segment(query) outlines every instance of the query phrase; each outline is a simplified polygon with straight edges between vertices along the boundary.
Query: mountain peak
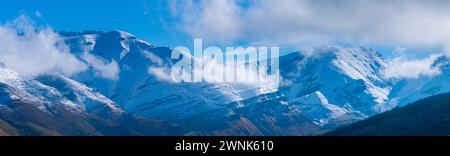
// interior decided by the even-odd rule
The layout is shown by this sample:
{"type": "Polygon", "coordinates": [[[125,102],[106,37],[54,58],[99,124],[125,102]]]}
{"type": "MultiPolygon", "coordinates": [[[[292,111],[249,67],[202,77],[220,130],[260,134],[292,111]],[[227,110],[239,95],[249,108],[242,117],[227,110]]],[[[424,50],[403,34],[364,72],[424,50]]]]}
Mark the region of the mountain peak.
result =
{"type": "Polygon", "coordinates": [[[366,117],[385,109],[377,105],[384,103],[391,88],[392,84],[391,80],[384,77],[382,71],[386,66],[386,61],[373,49],[361,47],[348,47],[330,46],[317,48],[313,51],[315,55],[308,56],[302,53],[296,53],[281,57],[281,62],[285,62],[280,65],[281,74],[286,85],[281,89],[291,102],[296,103],[298,99],[307,99],[306,101],[313,101],[311,105],[303,105],[302,110],[306,112],[306,110],[337,110],[339,111],[318,111],[327,113],[318,115],[315,111],[308,116],[325,124],[331,115],[335,119],[343,112],[338,110],[350,110],[361,113],[366,117]],[[322,103],[322,105],[317,105],[317,103],[322,103]]]}
{"type": "Polygon", "coordinates": [[[135,36],[130,33],[126,32],[127,31],[117,30],[113,30],[115,31],[111,31],[107,33],[119,33],[119,35],[123,38],[127,39],[128,38],[137,38],[135,36]]]}
{"type": "Polygon", "coordinates": [[[105,32],[101,31],[85,30],[83,31],[74,32],[64,31],[59,31],[58,34],[64,37],[72,37],[76,36],[89,35],[95,35],[102,34],[105,32]]]}
{"type": "Polygon", "coordinates": [[[126,38],[135,38],[135,36],[125,31],[120,30],[106,31],[87,30],[84,30],[82,31],[73,32],[69,31],[59,31],[58,34],[62,35],[60,36],[69,37],[79,36],[88,35],[100,35],[109,34],[115,36],[120,36],[120,37],[125,39],[126,38]]]}
{"type": "Polygon", "coordinates": [[[127,32],[119,30],[109,31],[105,32],[101,31],[97,31],[85,30],[87,31],[73,32],[68,32],[62,31],[58,33],[64,38],[66,43],[70,46],[71,50],[80,55],[84,52],[88,52],[96,55],[108,61],[113,61],[111,60],[119,61],[123,59],[126,55],[133,51],[137,52],[149,49],[154,48],[154,46],[147,42],[139,39],[133,35],[127,32]]]}

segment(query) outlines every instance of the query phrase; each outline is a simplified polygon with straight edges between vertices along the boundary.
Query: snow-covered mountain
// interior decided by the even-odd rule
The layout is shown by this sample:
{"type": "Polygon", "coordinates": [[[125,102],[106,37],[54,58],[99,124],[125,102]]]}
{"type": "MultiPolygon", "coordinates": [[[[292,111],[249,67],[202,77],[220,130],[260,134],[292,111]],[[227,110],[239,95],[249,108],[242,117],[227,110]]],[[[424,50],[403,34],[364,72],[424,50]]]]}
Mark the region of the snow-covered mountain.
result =
{"type": "Polygon", "coordinates": [[[284,56],[280,60],[281,63],[280,68],[284,81],[280,90],[289,100],[289,102],[295,105],[310,118],[320,125],[325,125],[330,120],[341,118],[345,116],[351,115],[349,123],[389,109],[381,106],[388,100],[388,95],[393,85],[393,80],[385,78],[382,71],[386,66],[386,62],[378,53],[371,49],[361,48],[351,48],[327,47],[318,49],[315,52],[321,55],[306,57],[300,53],[294,53],[284,56]]]}
{"type": "MultiPolygon", "coordinates": [[[[92,31],[87,31],[76,33],[61,33],[74,54],[83,60],[88,54],[106,63],[116,63],[120,71],[116,79],[102,77],[94,68],[71,78],[97,90],[116,103],[126,112],[144,117],[173,122],[198,133],[196,130],[203,126],[193,127],[195,122],[229,122],[228,116],[232,116],[234,111],[230,111],[230,105],[237,104],[241,107],[251,107],[265,103],[269,103],[264,100],[253,101],[249,99],[259,99],[271,94],[276,94],[286,100],[280,102],[287,105],[287,109],[275,108],[283,110],[282,114],[289,114],[289,112],[297,112],[311,121],[301,120],[306,123],[312,122],[317,126],[331,128],[357,121],[393,108],[399,105],[396,99],[407,95],[397,95],[399,86],[398,79],[386,78],[383,72],[387,65],[386,60],[378,53],[371,49],[361,47],[351,48],[334,46],[315,49],[314,56],[306,56],[300,52],[296,52],[280,57],[280,67],[282,79],[281,87],[277,89],[269,89],[259,86],[224,83],[174,83],[169,80],[170,67],[174,62],[170,59],[171,49],[169,48],[155,46],[123,31],[100,32],[92,31]],[[199,120],[200,118],[212,119],[210,121],[199,120]]],[[[418,96],[411,94],[412,100],[408,101],[402,98],[407,103],[429,95],[418,96]]],[[[268,127],[260,126],[255,126],[258,131],[268,127]]],[[[269,100],[276,105],[281,104],[269,100]]],[[[279,110],[263,110],[267,111],[281,111],[279,110]]],[[[265,112],[256,112],[260,114],[265,114],[265,112]]],[[[241,114],[245,116],[249,114],[241,114]]]]}
{"type": "MultiPolygon", "coordinates": [[[[0,69],[0,113],[1,117],[0,125],[10,125],[5,129],[22,129],[25,122],[34,123],[24,127],[44,128],[46,133],[66,135],[162,135],[166,134],[195,135],[309,135],[324,129],[333,129],[429,96],[444,92],[450,92],[449,78],[450,68],[447,57],[439,57],[433,66],[441,68],[442,74],[432,77],[421,77],[417,79],[402,79],[386,78],[383,72],[387,65],[386,60],[378,53],[371,49],[361,47],[355,48],[333,46],[315,49],[314,56],[307,56],[300,52],[296,52],[280,57],[281,84],[279,89],[260,84],[226,83],[175,83],[170,80],[170,68],[174,61],[170,59],[171,49],[166,47],[157,47],[123,31],[102,32],[98,31],[85,31],[81,32],[60,32],[61,36],[74,55],[90,66],[88,70],[69,77],[55,74],[24,78],[12,70],[2,65],[0,69]],[[71,126],[57,118],[69,121],[76,118],[79,123],[71,131],[71,126]],[[57,122],[57,127],[50,126],[45,122],[57,122]],[[35,114],[40,117],[28,116],[35,114]]],[[[28,134],[24,132],[14,131],[6,134],[28,134]]],[[[5,130],[0,126],[0,134],[5,130]]],[[[43,134],[34,132],[29,134],[43,134]]]]}
{"type": "MultiPolygon", "coordinates": [[[[274,92],[274,90],[252,85],[242,84],[210,83],[203,82],[195,83],[174,83],[169,80],[164,79],[164,75],[169,75],[170,67],[173,63],[170,59],[171,49],[160,47],[156,47],[129,34],[121,31],[114,31],[110,32],[92,32],[70,33],[62,33],[65,38],[67,43],[78,57],[82,59],[85,54],[92,55],[107,62],[117,62],[120,70],[118,79],[114,80],[103,78],[96,74],[93,68],[72,78],[76,80],[98,90],[105,95],[117,103],[123,108],[125,112],[149,118],[168,121],[176,123],[192,131],[192,133],[206,134],[215,134],[223,131],[224,126],[216,126],[217,130],[212,130],[207,133],[205,131],[197,132],[203,129],[201,125],[194,127],[195,123],[213,122],[218,123],[232,122],[234,119],[228,117],[232,114],[229,110],[230,104],[235,103],[240,103],[254,97],[262,96],[274,92]]],[[[229,134],[239,135],[241,134],[268,135],[273,134],[286,135],[290,134],[303,135],[308,133],[299,133],[279,132],[261,131],[267,127],[260,125],[255,125],[250,119],[246,124],[242,124],[245,128],[237,128],[246,130],[240,130],[239,133],[230,133],[236,131],[228,130],[229,134]]],[[[308,119],[304,118],[291,125],[302,124],[310,124],[310,127],[315,127],[308,119]]],[[[289,114],[289,112],[296,111],[293,107],[285,106],[290,109],[274,110],[270,111],[281,111],[280,114],[289,114]]],[[[228,128],[232,129],[237,127],[231,123],[228,128]]],[[[259,112],[259,117],[263,117],[264,112],[259,112]]],[[[297,115],[303,116],[300,111],[297,115]]],[[[257,101],[264,103],[262,99],[257,101]]],[[[258,102],[253,102],[256,106],[258,102]]],[[[279,127],[275,124],[271,126],[279,127]]]]}
{"type": "Polygon", "coordinates": [[[159,121],[138,118],[127,114],[112,101],[99,93],[88,87],[66,77],[58,75],[50,75],[37,78],[33,77],[23,77],[14,71],[8,68],[4,65],[0,63],[0,134],[3,135],[157,135],[178,133],[183,134],[179,128],[159,121]]]}
{"type": "Polygon", "coordinates": [[[450,92],[450,60],[445,56],[438,56],[434,61],[432,67],[440,70],[440,74],[432,76],[421,75],[417,78],[402,79],[395,85],[392,91],[389,95],[389,102],[386,103],[386,105],[390,105],[390,107],[401,106],[414,102],[421,99],[439,94],[444,93],[450,92]]]}
{"type": "Polygon", "coordinates": [[[103,95],[84,85],[71,79],[61,75],[52,76],[44,75],[46,76],[41,76],[37,78],[38,81],[48,86],[56,89],[65,97],[69,100],[79,104],[83,104],[83,110],[89,112],[108,116],[109,115],[119,115],[125,112],[117,105],[117,104],[103,95]]]}
{"type": "Polygon", "coordinates": [[[84,103],[76,103],[67,99],[58,91],[54,88],[45,85],[33,79],[28,79],[22,78],[19,74],[12,70],[6,67],[2,64],[0,67],[0,81],[3,90],[1,95],[2,95],[1,101],[3,108],[7,109],[8,104],[13,101],[18,101],[25,100],[30,103],[35,104],[35,107],[45,112],[52,113],[52,108],[58,106],[65,108],[69,111],[77,113],[81,113],[85,112],[85,108],[84,103]]]}

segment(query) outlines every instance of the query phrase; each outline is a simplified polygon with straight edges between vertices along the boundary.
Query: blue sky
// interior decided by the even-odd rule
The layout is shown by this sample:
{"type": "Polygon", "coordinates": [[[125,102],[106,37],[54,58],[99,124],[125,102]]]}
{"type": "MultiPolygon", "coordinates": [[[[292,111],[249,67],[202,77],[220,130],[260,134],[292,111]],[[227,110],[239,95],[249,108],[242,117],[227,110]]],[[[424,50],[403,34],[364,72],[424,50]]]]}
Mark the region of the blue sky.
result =
{"type": "Polygon", "coordinates": [[[450,39],[450,30],[444,27],[450,19],[449,5],[438,3],[434,1],[427,3],[417,0],[413,0],[408,2],[383,0],[379,1],[362,1],[358,3],[347,0],[340,1],[286,0],[277,1],[227,0],[202,1],[198,0],[134,0],[130,1],[108,0],[83,0],[71,1],[49,0],[19,0],[2,2],[0,9],[0,22],[5,22],[11,20],[24,13],[34,19],[41,25],[48,25],[58,31],[62,30],[67,31],[98,30],[104,31],[117,30],[123,30],[131,33],[142,39],[159,46],[192,46],[192,38],[200,37],[206,42],[219,46],[273,45],[281,47],[282,51],[290,51],[307,47],[325,44],[337,44],[353,46],[366,46],[374,48],[386,56],[392,57],[394,49],[404,49],[412,57],[425,57],[431,53],[440,52],[449,47],[446,42],[450,39]]]}
{"type": "Polygon", "coordinates": [[[131,33],[141,38],[157,45],[166,46],[174,46],[177,44],[185,42],[190,38],[179,31],[170,28],[172,25],[170,15],[166,1],[142,0],[121,1],[113,0],[83,0],[71,1],[49,0],[18,0],[16,1],[4,1],[0,7],[0,22],[5,22],[11,20],[24,13],[31,17],[40,24],[48,25],[57,31],[63,30],[68,31],[95,30],[109,31],[112,30],[123,30],[131,33]]]}
{"type": "MultiPolygon", "coordinates": [[[[103,31],[120,30],[128,32],[140,38],[158,46],[165,46],[169,47],[184,46],[192,48],[194,36],[189,35],[189,33],[183,31],[179,24],[180,19],[176,16],[171,15],[171,0],[134,0],[130,1],[108,0],[80,0],[74,1],[42,0],[33,1],[25,0],[4,2],[0,7],[0,22],[3,23],[10,21],[16,18],[21,14],[25,14],[33,19],[41,26],[49,26],[56,31],[72,31],[95,30],[103,31]]],[[[211,45],[222,47],[229,46],[244,46],[248,43],[244,41],[239,41],[231,43],[211,43],[211,45]]],[[[293,52],[292,48],[282,48],[282,53],[293,52]]],[[[207,40],[204,40],[204,46],[208,46],[207,40]]],[[[246,3],[240,3],[244,8],[246,3]]]]}

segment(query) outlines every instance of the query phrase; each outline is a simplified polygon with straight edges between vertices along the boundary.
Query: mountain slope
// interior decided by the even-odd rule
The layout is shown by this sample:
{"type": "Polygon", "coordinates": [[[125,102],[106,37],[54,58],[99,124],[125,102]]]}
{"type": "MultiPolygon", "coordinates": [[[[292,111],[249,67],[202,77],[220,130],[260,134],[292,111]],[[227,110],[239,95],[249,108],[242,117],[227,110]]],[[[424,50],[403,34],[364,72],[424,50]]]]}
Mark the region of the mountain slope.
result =
{"type": "Polygon", "coordinates": [[[380,114],[359,122],[338,129],[328,133],[325,135],[339,135],[374,136],[399,136],[435,135],[446,136],[450,135],[450,92],[438,95],[429,97],[407,105],[403,107],[393,109],[393,110],[380,114]]]}
{"type": "Polygon", "coordinates": [[[200,114],[191,118],[184,119],[184,122],[189,122],[192,130],[191,135],[248,135],[252,136],[256,135],[281,136],[291,135],[296,136],[308,135],[320,129],[313,122],[297,109],[291,105],[288,104],[287,99],[282,96],[279,92],[275,92],[258,96],[244,100],[228,104],[227,105],[226,109],[217,109],[210,112],[200,114]]]}
{"type": "Polygon", "coordinates": [[[99,94],[94,92],[89,88],[67,78],[58,76],[46,79],[46,84],[51,82],[59,88],[52,87],[40,82],[33,78],[23,78],[17,73],[1,64],[0,69],[0,133],[3,135],[153,135],[176,134],[183,134],[184,132],[178,127],[159,121],[134,117],[125,113],[120,109],[110,100],[99,94]]]}
{"type": "Polygon", "coordinates": [[[374,50],[361,47],[356,48],[335,46],[318,48],[313,51],[315,55],[311,56],[296,52],[280,57],[281,84],[279,89],[266,84],[252,83],[211,83],[207,82],[187,83],[174,83],[170,78],[170,68],[177,60],[170,59],[171,49],[166,47],[157,47],[123,31],[102,32],[98,31],[85,31],[81,32],[59,32],[63,39],[75,56],[89,66],[88,70],[68,77],[56,74],[33,77],[24,77],[0,64],[0,135],[174,135],[178,134],[199,135],[308,135],[356,122],[399,106],[403,106],[418,99],[450,91],[450,61],[443,56],[436,59],[434,67],[441,69],[442,73],[432,77],[422,76],[418,79],[404,79],[386,78],[383,71],[387,68],[386,60],[374,50]],[[74,121],[73,125],[67,121],[74,121]]]}
{"type": "Polygon", "coordinates": [[[439,69],[440,74],[429,76],[419,76],[418,78],[410,79],[402,79],[393,87],[393,91],[389,95],[390,99],[387,105],[402,106],[411,103],[420,99],[428,97],[442,93],[450,92],[450,60],[445,56],[439,56],[434,59],[433,68],[439,69]]]}
{"type": "Polygon", "coordinates": [[[122,31],[112,31],[110,32],[100,32],[64,33],[66,42],[75,54],[82,59],[84,54],[89,54],[109,62],[117,62],[120,70],[119,76],[117,80],[112,80],[98,76],[93,69],[72,77],[73,79],[99,91],[104,95],[120,105],[125,111],[142,116],[170,120],[176,120],[194,115],[197,112],[207,111],[218,108],[222,105],[243,99],[233,87],[223,84],[199,83],[174,83],[164,79],[160,76],[169,75],[170,67],[174,62],[170,59],[171,49],[163,47],[156,47],[148,43],[138,39],[132,35],[122,31]]]}
{"type": "Polygon", "coordinates": [[[103,116],[117,116],[125,112],[117,106],[114,102],[97,92],[93,91],[93,89],[89,88],[83,84],[80,83],[61,75],[44,75],[37,77],[38,81],[48,86],[55,88],[71,101],[84,105],[84,110],[88,112],[103,116]]]}
{"type": "Polygon", "coordinates": [[[102,62],[109,63],[116,62],[118,66],[119,70],[117,79],[111,79],[107,77],[103,77],[95,68],[91,68],[87,71],[73,77],[70,77],[86,85],[99,91],[104,95],[119,104],[124,105],[128,99],[139,86],[143,85],[149,76],[148,71],[148,67],[152,66],[161,65],[162,62],[169,62],[171,49],[163,47],[156,47],[144,41],[140,40],[128,33],[121,31],[102,32],[84,31],[86,32],[74,33],[69,33],[65,32],[61,34],[73,53],[79,58],[88,62],[91,59],[86,59],[86,54],[102,62]]]}
{"type": "MultiPolygon", "coordinates": [[[[76,33],[61,33],[74,54],[82,60],[88,61],[85,56],[90,55],[106,63],[117,63],[119,70],[118,77],[114,79],[104,77],[93,67],[85,72],[70,78],[97,90],[115,103],[126,112],[148,118],[163,120],[176,123],[194,133],[203,134],[215,134],[221,131],[220,129],[200,131],[201,125],[194,127],[195,123],[210,122],[235,122],[235,125],[247,125],[244,131],[228,130],[240,134],[271,134],[261,129],[271,129],[273,134],[287,134],[288,130],[284,132],[275,131],[282,126],[278,124],[270,125],[257,124],[258,120],[251,120],[252,112],[241,113],[242,121],[235,118],[229,118],[231,106],[239,102],[244,109],[252,109],[252,105],[260,105],[272,103],[266,107],[273,109],[256,109],[260,115],[269,112],[276,112],[287,114],[294,110],[301,116],[305,116],[308,120],[299,119],[300,124],[309,124],[311,120],[315,125],[325,129],[331,129],[360,120],[405,104],[405,101],[426,97],[445,91],[445,87],[436,90],[435,86],[449,79],[446,77],[423,80],[416,80],[424,83],[423,88],[418,90],[414,87],[403,87],[412,86],[418,82],[402,80],[397,84],[398,79],[386,78],[383,72],[387,65],[386,60],[374,50],[361,47],[355,48],[346,48],[337,46],[317,48],[314,56],[307,56],[298,52],[280,57],[280,67],[282,79],[281,87],[277,89],[266,89],[260,86],[224,83],[174,83],[170,81],[170,68],[174,61],[170,59],[171,48],[157,47],[139,39],[131,34],[121,31],[102,32],[92,31],[87,31],[76,33]],[[280,98],[266,100],[252,101],[252,99],[265,99],[268,95],[277,93],[280,98]],[[279,107],[282,103],[287,105],[290,109],[279,107]],[[414,92],[404,91],[408,88],[413,88],[414,92]],[[206,122],[201,117],[208,119],[206,122]]],[[[222,125],[216,126],[227,129],[234,126],[230,124],[228,128],[222,125]]],[[[277,114],[270,114],[274,119],[277,114]]]]}
{"type": "Polygon", "coordinates": [[[389,99],[387,97],[393,85],[393,80],[385,78],[381,71],[386,67],[386,62],[378,53],[371,49],[361,48],[326,47],[317,49],[314,53],[318,55],[306,57],[301,53],[293,53],[280,58],[280,68],[284,81],[280,90],[288,98],[290,103],[298,106],[300,110],[304,112],[319,125],[334,124],[328,122],[338,118],[343,119],[350,115],[355,117],[350,117],[348,122],[353,122],[389,109],[384,107],[383,103],[389,99]]]}
{"type": "MultiPolygon", "coordinates": [[[[221,126],[217,126],[215,130],[196,132],[202,129],[203,125],[199,125],[194,128],[195,123],[210,122],[215,123],[236,122],[236,120],[228,117],[226,112],[230,104],[273,92],[273,91],[251,85],[243,84],[211,83],[202,82],[196,83],[174,83],[169,80],[163,79],[164,75],[169,75],[170,67],[174,62],[170,59],[171,49],[167,48],[156,47],[140,40],[130,34],[120,31],[114,31],[110,32],[87,32],[64,34],[66,42],[80,59],[83,59],[83,55],[89,54],[110,62],[117,62],[120,69],[118,80],[111,80],[100,77],[91,70],[75,76],[71,78],[98,90],[118,104],[124,111],[132,114],[154,119],[162,120],[175,123],[193,132],[206,135],[219,133],[221,126]]],[[[260,135],[281,134],[288,135],[287,131],[281,132],[283,129],[276,124],[272,125],[266,124],[279,131],[260,133],[261,129],[269,127],[255,126],[252,120],[246,120],[244,125],[242,120],[241,124],[230,124],[231,127],[240,125],[243,130],[237,131],[231,131],[220,133],[232,135],[249,134],[260,135]]],[[[297,120],[302,123],[309,124],[308,119],[297,120]]],[[[282,111],[266,109],[260,114],[265,114],[265,111],[282,111]]],[[[287,113],[291,110],[284,109],[282,113],[287,113]]],[[[297,135],[303,135],[307,133],[291,133],[297,135]]],[[[275,107],[281,103],[272,102],[275,107]]],[[[276,116],[272,112],[270,116],[276,116]]],[[[263,101],[260,103],[269,103],[263,101]]],[[[300,116],[302,112],[298,112],[300,116]]]]}

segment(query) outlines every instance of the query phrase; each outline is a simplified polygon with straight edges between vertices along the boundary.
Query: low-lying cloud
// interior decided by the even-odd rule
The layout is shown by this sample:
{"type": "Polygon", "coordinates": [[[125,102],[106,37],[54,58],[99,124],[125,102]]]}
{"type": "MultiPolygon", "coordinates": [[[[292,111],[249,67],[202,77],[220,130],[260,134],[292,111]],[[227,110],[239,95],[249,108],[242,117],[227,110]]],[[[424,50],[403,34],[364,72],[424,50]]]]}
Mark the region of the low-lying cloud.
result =
{"type": "Polygon", "coordinates": [[[67,46],[61,41],[59,36],[50,28],[37,29],[31,20],[26,15],[22,15],[12,21],[0,26],[0,62],[2,62],[12,69],[25,76],[34,76],[42,74],[52,74],[57,73],[67,75],[69,76],[83,71],[87,69],[87,66],[70,53],[67,46]]]}
{"type": "Polygon", "coordinates": [[[115,60],[111,60],[109,63],[108,61],[96,56],[91,54],[87,52],[85,52],[81,57],[94,71],[94,72],[98,77],[105,78],[112,80],[117,80],[119,77],[120,69],[118,64],[115,60]]]}
{"type": "Polygon", "coordinates": [[[433,64],[434,64],[436,60],[440,55],[432,55],[428,57],[429,58],[410,60],[404,58],[406,57],[397,57],[390,60],[389,59],[387,67],[385,70],[386,77],[391,78],[417,78],[421,76],[434,76],[440,74],[441,71],[440,71],[439,67],[434,67],[433,64]]]}
{"type": "Polygon", "coordinates": [[[17,72],[24,76],[36,76],[44,74],[61,74],[69,76],[83,72],[91,68],[98,77],[114,80],[118,80],[120,69],[117,62],[113,60],[109,61],[100,58],[86,52],[78,58],[70,52],[69,48],[58,34],[49,27],[43,28],[38,28],[34,23],[34,21],[25,15],[21,15],[14,20],[0,26],[0,62],[2,62],[17,72]]]}

